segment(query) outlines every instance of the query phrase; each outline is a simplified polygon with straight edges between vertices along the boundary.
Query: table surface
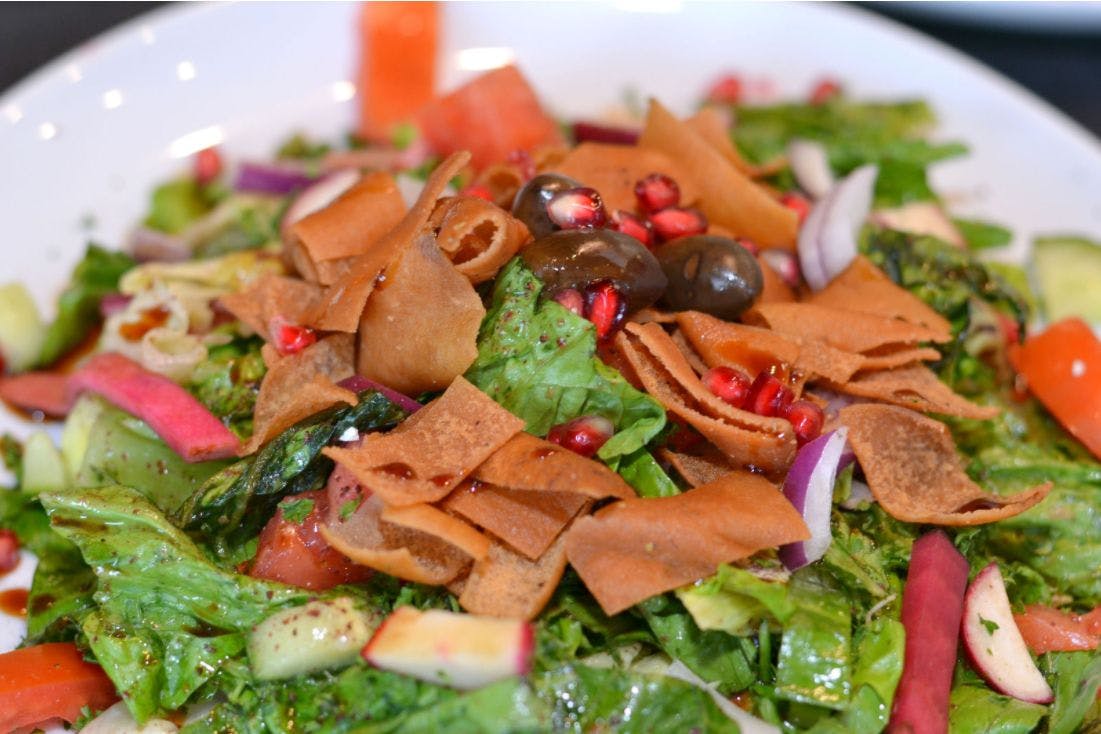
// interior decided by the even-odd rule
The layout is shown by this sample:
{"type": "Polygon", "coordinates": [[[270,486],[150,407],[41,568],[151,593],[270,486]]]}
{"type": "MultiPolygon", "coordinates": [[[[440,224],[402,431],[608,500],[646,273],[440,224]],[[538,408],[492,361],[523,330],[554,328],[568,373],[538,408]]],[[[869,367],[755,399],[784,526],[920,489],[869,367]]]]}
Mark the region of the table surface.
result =
{"type": "MultiPolygon", "coordinates": [[[[1032,32],[951,23],[933,18],[913,3],[868,3],[860,6],[912,27],[957,48],[996,69],[1044,98],[1101,138],[1101,96],[1097,81],[1101,74],[1101,25],[1095,24],[1076,33],[1032,32]]],[[[41,65],[98,33],[154,7],[160,3],[137,2],[129,3],[82,2],[78,3],[18,3],[0,3],[0,91],[5,90],[41,65]]]]}

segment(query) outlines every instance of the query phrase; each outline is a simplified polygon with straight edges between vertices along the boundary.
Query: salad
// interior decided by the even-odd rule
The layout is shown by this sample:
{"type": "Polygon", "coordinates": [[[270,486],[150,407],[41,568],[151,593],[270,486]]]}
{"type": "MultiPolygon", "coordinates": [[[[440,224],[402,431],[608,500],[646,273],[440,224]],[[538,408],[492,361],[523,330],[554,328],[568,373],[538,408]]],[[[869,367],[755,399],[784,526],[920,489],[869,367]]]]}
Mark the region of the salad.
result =
{"type": "MultiPolygon", "coordinates": [[[[686,119],[651,99],[617,122],[554,120],[518,68],[506,65],[440,96],[423,68],[396,89],[367,82],[360,130],[342,142],[291,136],[269,161],[231,161],[212,148],[152,193],[147,215],[120,251],[89,245],[47,325],[20,284],[0,287],[0,397],[18,409],[63,422],[58,443],[42,430],[0,444],[17,486],[0,492],[0,569],[11,570],[26,549],[39,561],[22,606],[28,633],[20,648],[0,655],[0,733],[63,721],[89,732],[738,732],[1075,732],[1101,728],[1101,419],[1101,345],[1081,317],[1100,319],[1092,293],[1072,285],[1100,262],[1096,243],[1059,236],[1036,243],[1036,297],[1027,272],[982,258],[1011,237],[997,224],[953,218],[927,181],[931,164],[967,153],[964,144],[929,142],[934,115],[923,101],[859,102],[828,81],[799,101],[748,101],[735,75],[721,77],[686,119]]],[[[433,5],[421,4],[422,34],[401,40],[401,53],[431,59],[433,5]]],[[[386,50],[387,6],[364,11],[369,48],[386,50]]]]}

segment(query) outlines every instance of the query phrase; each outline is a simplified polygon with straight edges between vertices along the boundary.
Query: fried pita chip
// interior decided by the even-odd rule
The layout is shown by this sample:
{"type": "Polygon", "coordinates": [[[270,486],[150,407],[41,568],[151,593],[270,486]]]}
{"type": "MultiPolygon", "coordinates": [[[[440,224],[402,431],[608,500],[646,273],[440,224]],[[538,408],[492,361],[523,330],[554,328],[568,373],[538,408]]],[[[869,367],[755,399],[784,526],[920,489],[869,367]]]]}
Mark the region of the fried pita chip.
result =
{"type": "Polygon", "coordinates": [[[581,495],[593,499],[635,497],[635,492],[620,476],[601,463],[581,456],[573,452],[527,433],[522,432],[516,434],[473,471],[472,478],[481,482],[511,489],[538,492],[557,492],[581,495]]]}
{"type": "Polygon", "coordinates": [[[757,167],[745,160],[733,143],[730,133],[729,124],[729,115],[712,106],[706,106],[701,109],[693,116],[685,120],[685,124],[704,140],[735,168],[746,176],[753,178],[758,176],[757,167]]]}
{"type": "Polygon", "coordinates": [[[346,274],[333,283],[325,292],[305,323],[321,330],[352,333],[356,331],[368,299],[388,267],[420,232],[424,227],[436,202],[451,180],[469,162],[469,153],[459,152],[451,155],[438,166],[429,177],[416,202],[396,226],[375,242],[371,248],[353,260],[346,274]]]}
{"type": "Polygon", "coordinates": [[[443,585],[455,579],[469,567],[472,561],[469,555],[457,547],[430,534],[382,521],[385,506],[378,496],[371,495],[365,498],[357,510],[346,519],[340,518],[340,508],[331,502],[328,520],[318,528],[325,541],[338,551],[357,563],[398,578],[431,585],[443,585]]]}
{"type": "Polygon", "coordinates": [[[458,548],[475,560],[484,559],[488,554],[491,542],[488,538],[463,521],[431,505],[421,503],[399,507],[385,507],[380,516],[381,521],[436,537],[458,548]]]}
{"type": "Polygon", "coordinates": [[[848,440],[865,475],[867,483],[876,499],[892,517],[907,522],[955,526],[969,526],[993,522],[1017,515],[1041,501],[1050,490],[1051,484],[1047,483],[1011,496],[1000,496],[986,492],[969,478],[963,469],[949,429],[942,423],[901,407],[869,403],[849,406],[840,411],[840,422],[849,428],[848,440]]]}
{"type": "Polygon", "coordinates": [[[262,381],[253,414],[253,435],[241,448],[240,455],[251,454],[274,437],[299,421],[339,402],[355,405],[357,401],[356,393],[333,384],[354,374],[352,366],[352,335],[332,335],[295,354],[282,357],[271,366],[262,381]]]}
{"type": "Polygon", "coordinates": [[[733,472],[711,483],[668,498],[623,500],[575,522],[565,535],[568,560],[608,615],[616,614],[645,599],[713,574],[719,565],[747,558],[758,551],[809,538],[809,532],[802,518],[777,487],[761,477],[747,472],[733,472]]]}
{"type": "Polygon", "coordinates": [[[748,238],[764,247],[794,249],[798,230],[798,219],[795,212],[785,207],[734,166],[691,127],[676,118],[655,100],[651,100],[644,129],[639,140],[640,148],[660,151],[679,164],[688,173],[687,177],[699,186],[700,207],[710,220],[739,236],[748,238]]]}
{"type": "Polygon", "coordinates": [[[896,318],[928,328],[938,334],[938,342],[951,340],[951,326],[948,321],[918,298],[895,283],[873,263],[862,255],[858,255],[848,267],[822,290],[809,296],[805,302],[851,311],[855,311],[896,318]]]}
{"type": "Polygon", "coordinates": [[[976,405],[955,393],[930,370],[923,365],[911,365],[891,370],[862,374],[846,383],[832,386],[839,392],[859,397],[868,398],[918,411],[974,419],[989,419],[999,414],[997,407],[976,405]]]}
{"type": "Polygon", "coordinates": [[[730,406],[712,394],[702,384],[669,336],[656,324],[630,324],[616,336],[617,347],[631,364],[648,393],[670,412],[679,417],[698,431],[738,466],[754,466],[769,473],[787,469],[794,457],[796,442],[790,423],[782,419],[762,417],[730,406]]]}
{"type": "Polygon", "coordinates": [[[661,173],[669,176],[678,183],[681,193],[681,201],[687,206],[697,201],[699,194],[696,180],[686,172],[674,155],[669,155],[652,147],[646,148],[635,146],[590,142],[585,142],[577,146],[554,168],[555,172],[574,178],[586,186],[594,188],[599,192],[608,211],[617,210],[634,211],[637,205],[634,189],[636,182],[652,173],[661,173]]]}
{"type": "Polygon", "coordinates": [[[499,269],[519,251],[520,247],[531,238],[526,226],[503,209],[479,197],[459,196],[441,199],[430,217],[428,226],[435,231],[437,244],[460,273],[476,284],[494,277],[499,269]]]}
{"type": "Polygon", "coordinates": [[[221,305],[235,317],[268,342],[271,337],[269,333],[272,318],[279,317],[291,324],[303,324],[310,310],[319,299],[321,291],[317,285],[299,279],[280,276],[264,276],[254,281],[246,290],[225,294],[218,299],[221,305]]]}
{"type": "Polygon", "coordinates": [[[737,470],[727,459],[724,455],[712,446],[709,446],[697,453],[689,453],[675,452],[668,448],[659,449],[657,453],[660,458],[672,466],[677,472],[690,486],[695,487],[707,484],[737,470]]]}
{"type": "Polygon", "coordinates": [[[493,544],[487,558],[474,564],[469,576],[464,580],[458,595],[460,605],[470,613],[499,617],[533,619],[541,612],[553,594],[564,572],[567,563],[564,536],[560,537],[538,560],[529,560],[498,543],[493,544]]]}
{"type": "Polygon", "coordinates": [[[888,316],[845,310],[813,303],[773,303],[756,305],[747,316],[750,323],[762,324],[779,333],[801,339],[818,339],[837,349],[855,353],[867,353],[887,347],[914,346],[924,342],[945,342],[951,337],[942,332],[888,316]]]}
{"type": "Polygon", "coordinates": [[[389,505],[402,506],[439,500],[446,496],[495,451],[523,429],[524,423],[460,376],[442,396],[418,411],[398,428],[387,434],[369,434],[358,448],[326,448],[323,453],[351,470],[361,484],[370,488],[389,505]]]}
{"type": "MultiPolygon", "coordinates": [[[[395,180],[388,172],[373,172],[365,175],[354,185],[326,207],[308,215],[291,226],[292,239],[301,243],[302,248],[291,253],[297,267],[301,254],[309,259],[319,276],[324,275],[319,265],[324,262],[349,258],[365,253],[400,222],[405,214],[405,203],[395,180]]],[[[321,280],[324,285],[332,281],[321,280]]]]}
{"type": "Polygon", "coordinates": [[[431,233],[426,231],[409,244],[388,268],[385,281],[374,290],[362,314],[359,329],[358,373],[408,395],[443,389],[466,370],[477,357],[477,336],[485,311],[480,298],[470,282],[441,253],[431,233]]]}
{"type": "Polygon", "coordinates": [[[924,361],[935,361],[941,358],[940,352],[930,347],[923,348],[888,350],[863,356],[862,364],[859,372],[890,370],[924,361]]]}
{"type": "Polygon", "coordinates": [[[472,183],[473,185],[483,187],[489,192],[492,202],[501,208],[510,209],[517,193],[526,181],[519,166],[513,163],[498,163],[488,166],[476,175],[472,183]]]}
{"type": "Polygon", "coordinates": [[[528,558],[534,560],[538,559],[583,508],[591,504],[591,500],[584,495],[561,492],[528,491],[508,489],[475,481],[461,486],[444,499],[441,506],[448,511],[456,513],[491,533],[528,558]]]}

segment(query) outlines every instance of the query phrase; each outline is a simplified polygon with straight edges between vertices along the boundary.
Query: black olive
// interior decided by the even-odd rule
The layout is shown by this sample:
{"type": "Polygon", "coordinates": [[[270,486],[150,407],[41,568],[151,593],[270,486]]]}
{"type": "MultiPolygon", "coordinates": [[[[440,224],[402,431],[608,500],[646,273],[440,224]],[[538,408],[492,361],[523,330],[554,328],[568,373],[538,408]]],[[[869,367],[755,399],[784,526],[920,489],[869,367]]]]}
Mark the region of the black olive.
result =
{"type": "Polygon", "coordinates": [[[659,248],[657,257],[668,280],[668,286],[664,295],[664,303],[673,310],[698,310],[726,320],[734,320],[753,303],[763,289],[763,277],[758,263],[748,251],[735,241],[725,237],[706,235],[698,235],[678,239],[659,248]]]}
{"type": "Polygon", "coordinates": [[[545,291],[549,296],[568,288],[582,290],[592,282],[606,279],[611,281],[626,301],[628,313],[654,304],[666,288],[666,277],[654,255],[635,238],[615,231],[604,229],[586,230],[563,230],[538,239],[520,251],[524,262],[545,283],[545,291]]]}
{"type": "Polygon", "coordinates": [[[517,192],[512,205],[512,214],[526,225],[534,238],[538,239],[556,231],[560,228],[552,222],[547,213],[546,204],[557,192],[582,186],[580,182],[563,175],[549,173],[535,176],[517,192]]]}

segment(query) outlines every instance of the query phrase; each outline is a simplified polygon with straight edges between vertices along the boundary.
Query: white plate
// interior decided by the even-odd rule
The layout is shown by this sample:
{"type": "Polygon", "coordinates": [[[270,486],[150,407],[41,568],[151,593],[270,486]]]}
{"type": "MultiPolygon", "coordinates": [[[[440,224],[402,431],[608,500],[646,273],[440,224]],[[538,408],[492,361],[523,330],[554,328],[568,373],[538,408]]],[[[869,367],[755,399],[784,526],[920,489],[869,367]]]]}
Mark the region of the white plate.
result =
{"type": "MultiPolygon", "coordinates": [[[[937,168],[934,181],[962,213],[1007,223],[1016,231],[1015,254],[1035,233],[1061,231],[1101,235],[1101,146],[1091,136],[1027,92],[958,53],[880,18],[840,5],[696,4],[644,0],[611,4],[448,4],[440,65],[445,86],[472,74],[471,61],[513,55],[553,110],[564,115],[596,114],[618,101],[626,88],[657,97],[685,112],[717,73],[734,69],[748,78],[772,78],[781,93],[802,94],[823,74],[838,77],[857,97],[923,96],[931,101],[942,118],[938,137],[969,142],[972,156],[937,168]]],[[[47,66],[0,99],[0,199],[4,225],[1,280],[24,280],[45,307],[53,299],[89,237],[115,245],[144,210],[151,185],[182,168],[193,151],[221,141],[231,155],[264,155],[292,129],[333,136],[351,127],[354,111],[352,78],[356,58],[353,4],[252,4],[167,7],[116,29],[47,66]]],[[[16,620],[0,617],[0,646],[10,646],[20,633],[16,620]]],[[[30,427],[3,415],[0,428],[25,435],[30,427]]]]}

